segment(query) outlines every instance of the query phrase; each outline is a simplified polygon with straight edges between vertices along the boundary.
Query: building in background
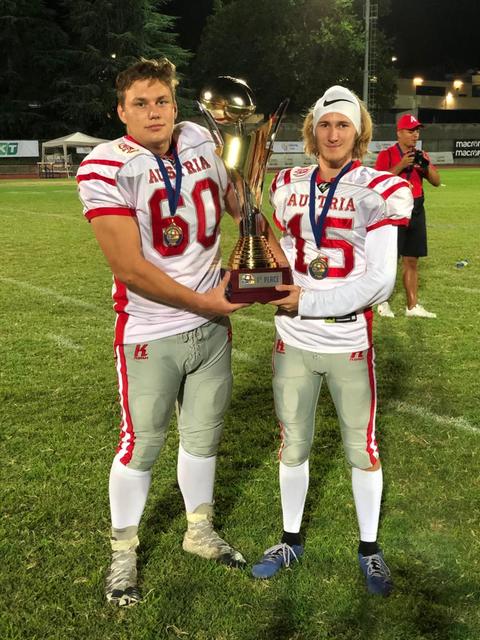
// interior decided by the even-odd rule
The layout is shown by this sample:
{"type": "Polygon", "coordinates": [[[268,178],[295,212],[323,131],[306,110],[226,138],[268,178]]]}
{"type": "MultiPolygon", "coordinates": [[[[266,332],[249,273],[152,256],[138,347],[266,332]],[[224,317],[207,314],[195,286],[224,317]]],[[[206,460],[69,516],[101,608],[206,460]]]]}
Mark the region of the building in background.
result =
{"type": "Polygon", "coordinates": [[[413,112],[422,123],[480,123],[480,71],[475,72],[452,77],[448,77],[444,80],[430,80],[425,77],[399,78],[397,82],[397,95],[392,109],[378,114],[377,123],[394,123],[402,112],[413,112]]]}

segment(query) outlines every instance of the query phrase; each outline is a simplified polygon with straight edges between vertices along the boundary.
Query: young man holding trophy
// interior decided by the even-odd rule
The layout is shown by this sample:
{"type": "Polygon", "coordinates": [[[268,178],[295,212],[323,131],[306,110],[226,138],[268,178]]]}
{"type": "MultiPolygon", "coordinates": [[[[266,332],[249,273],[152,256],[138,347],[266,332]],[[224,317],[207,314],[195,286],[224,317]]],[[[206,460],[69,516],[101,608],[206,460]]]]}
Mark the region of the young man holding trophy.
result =
{"type": "Polygon", "coordinates": [[[228,316],[246,304],[230,302],[225,295],[229,274],[221,279],[219,223],[225,209],[239,222],[239,205],[222,159],[217,155],[214,142],[208,130],[189,121],[174,125],[177,112],[175,66],[166,59],[139,61],[117,77],[118,115],[128,131],[122,138],[97,146],[80,165],[77,177],[84,213],[111,268],[114,278],[113,290],[114,308],[117,314],[114,343],[122,419],[119,445],[111,468],[109,490],[112,525],[112,561],[106,584],[106,599],[120,606],[132,605],[142,599],[137,584],[138,529],[149,491],[152,467],[161,450],[174,406],[178,401],[178,426],[180,434],[177,475],[187,514],[188,528],[182,544],[186,551],[236,567],[245,565],[244,558],[213,530],[213,492],[217,449],[223,426],[223,417],[231,398],[231,330],[228,316]]]}
{"type": "Polygon", "coordinates": [[[279,479],[283,517],[283,533],[280,543],[268,549],[252,571],[255,578],[271,578],[278,570],[295,562],[304,552],[300,531],[309,480],[309,455],[314,433],[315,411],[323,378],[327,384],[337,411],[346,457],[352,468],[352,485],[360,535],[358,556],[369,592],[387,596],[392,588],[390,573],[377,542],[377,533],[382,492],[382,472],[375,434],[376,392],[372,330],[372,305],[387,299],[394,286],[397,263],[397,226],[408,224],[413,202],[409,184],[399,177],[362,166],[361,162],[371,138],[372,126],[370,115],[355,94],[343,87],[333,85],[317,102],[303,122],[304,149],[318,161],[313,166],[281,170],[272,183],[271,194],[275,220],[283,233],[281,244],[292,269],[294,285],[278,285],[277,290],[289,293],[286,298],[270,302],[277,306],[273,385],[276,414],[281,428],[281,438],[279,479]]]}

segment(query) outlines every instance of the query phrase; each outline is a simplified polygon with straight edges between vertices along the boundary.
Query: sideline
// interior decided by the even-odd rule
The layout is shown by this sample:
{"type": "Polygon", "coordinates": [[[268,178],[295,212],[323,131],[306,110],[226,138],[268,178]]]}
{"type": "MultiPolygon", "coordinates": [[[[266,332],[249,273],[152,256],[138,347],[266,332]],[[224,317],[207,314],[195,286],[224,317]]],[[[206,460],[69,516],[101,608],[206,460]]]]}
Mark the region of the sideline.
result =
{"type": "Polygon", "coordinates": [[[59,293],[54,290],[44,287],[37,286],[27,282],[18,280],[0,275],[0,281],[9,284],[55,299],[61,302],[97,312],[100,311],[110,310],[108,306],[103,307],[69,296],[64,295],[59,293]]]}
{"type": "Polygon", "coordinates": [[[40,215],[44,215],[48,217],[56,218],[69,221],[74,220],[78,220],[83,221],[85,220],[84,216],[75,214],[70,216],[69,215],[52,213],[44,211],[40,211],[32,209],[27,210],[21,209],[13,209],[9,207],[0,207],[0,214],[13,215],[20,213],[21,214],[40,215]]]}
{"type": "Polygon", "coordinates": [[[84,347],[65,337],[59,334],[47,333],[46,337],[53,342],[59,347],[63,349],[64,348],[74,351],[83,351],[84,347]]]}
{"type": "Polygon", "coordinates": [[[474,426],[463,417],[455,418],[436,414],[423,407],[417,405],[413,405],[406,402],[399,401],[387,402],[385,407],[393,409],[396,411],[421,418],[427,420],[432,421],[443,426],[452,427],[480,435],[480,428],[474,426]]]}
{"type": "Polygon", "coordinates": [[[273,316],[270,321],[260,319],[236,314],[232,314],[230,317],[232,321],[237,320],[243,322],[247,322],[259,326],[265,327],[269,327],[273,329],[275,328],[273,316]]]}

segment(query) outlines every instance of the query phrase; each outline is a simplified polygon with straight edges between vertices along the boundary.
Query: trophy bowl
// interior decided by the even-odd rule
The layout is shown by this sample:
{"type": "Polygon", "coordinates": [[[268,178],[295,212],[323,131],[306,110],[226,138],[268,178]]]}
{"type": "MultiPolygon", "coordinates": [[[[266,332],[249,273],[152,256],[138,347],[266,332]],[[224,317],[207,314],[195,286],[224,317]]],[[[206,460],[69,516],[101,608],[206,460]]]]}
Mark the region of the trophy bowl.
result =
{"type": "Polygon", "coordinates": [[[218,124],[235,124],[244,121],[255,112],[256,107],[253,93],[244,81],[228,76],[220,76],[214,80],[206,87],[202,91],[200,97],[200,101],[218,124]]]}
{"type": "Polygon", "coordinates": [[[227,295],[232,302],[267,302],[285,297],[288,293],[275,290],[276,285],[292,283],[290,267],[280,266],[262,230],[264,226],[261,211],[263,184],[269,158],[273,148],[273,141],[288,101],[284,101],[273,115],[258,128],[246,131],[245,121],[254,114],[256,107],[254,94],[244,81],[228,76],[220,76],[203,89],[200,96],[199,107],[205,118],[217,147],[217,151],[227,167],[240,211],[240,237],[230,257],[228,265],[231,275],[227,295]],[[234,128],[234,134],[220,130],[219,125],[230,125],[228,129],[234,128]]]}

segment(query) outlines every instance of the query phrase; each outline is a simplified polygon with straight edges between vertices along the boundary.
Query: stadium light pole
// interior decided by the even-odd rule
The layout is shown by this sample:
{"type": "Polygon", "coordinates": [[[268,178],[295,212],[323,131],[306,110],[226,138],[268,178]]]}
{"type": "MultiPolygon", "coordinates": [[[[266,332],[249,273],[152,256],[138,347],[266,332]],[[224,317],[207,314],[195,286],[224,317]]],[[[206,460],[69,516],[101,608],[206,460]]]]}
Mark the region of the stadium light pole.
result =
{"type": "Polygon", "coordinates": [[[365,0],[365,50],[364,63],[363,86],[363,100],[368,110],[369,107],[368,101],[369,77],[368,70],[369,64],[370,34],[370,0],[365,0]]]}

